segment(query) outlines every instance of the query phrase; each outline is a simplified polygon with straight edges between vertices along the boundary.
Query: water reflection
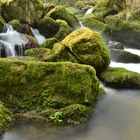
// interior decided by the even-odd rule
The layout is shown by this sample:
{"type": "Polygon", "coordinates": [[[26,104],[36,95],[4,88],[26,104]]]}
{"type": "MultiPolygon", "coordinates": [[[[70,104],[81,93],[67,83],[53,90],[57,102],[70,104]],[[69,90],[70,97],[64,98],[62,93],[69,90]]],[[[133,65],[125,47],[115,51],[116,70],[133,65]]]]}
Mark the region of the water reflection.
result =
{"type": "Polygon", "coordinates": [[[90,120],[85,124],[80,126],[74,127],[59,127],[43,124],[45,123],[39,124],[38,124],[31,122],[16,122],[15,125],[6,132],[3,137],[3,140],[57,140],[139,140],[140,136],[139,129],[140,131],[140,90],[122,90],[106,89],[107,93],[101,100],[97,103],[95,112],[94,113],[90,120]]]}

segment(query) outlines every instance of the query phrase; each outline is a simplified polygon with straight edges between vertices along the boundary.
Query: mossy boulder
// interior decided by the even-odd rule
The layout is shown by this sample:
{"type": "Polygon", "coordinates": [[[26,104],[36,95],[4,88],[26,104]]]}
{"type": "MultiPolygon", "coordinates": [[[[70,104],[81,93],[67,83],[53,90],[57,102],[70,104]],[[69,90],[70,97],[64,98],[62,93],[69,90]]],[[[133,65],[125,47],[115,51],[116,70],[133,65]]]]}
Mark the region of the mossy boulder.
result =
{"type": "Polygon", "coordinates": [[[55,21],[59,24],[59,28],[56,34],[55,35],[56,38],[61,41],[62,40],[69,34],[73,31],[72,30],[69,26],[66,21],[62,20],[57,20],[55,21]]]}
{"type": "Polygon", "coordinates": [[[1,72],[0,81],[0,98],[4,103],[12,108],[23,109],[35,109],[36,107],[40,107],[44,106],[45,107],[49,106],[54,107],[57,107],[56,104],[53,106],[53,103],[63,104],[65,105],[70,104],[77,103],[81,104],[88,103],[92,103],[94,100],[98,91],[98,81],[95,70],[91,67],[86,65],[82,65],[68,62],[52,63],[37,62],[29,61],[23,62],[25,61],[20,61],[5,59],[0,59],[0,74],[1,72]]]}
{"type": "Polygon", "coordinates": [[[101,74],[101,78],[105,85],[111,87],[115,88],[130,89],[140,89],[140,74],[135,72],[130,71],[123,68],[108,68],[107,70],[102,73],[101,74]]]}
{"type": "Polygon", "coordinates": [[[50,11],[47,15],[53,19],[55,20],[59,19],[64,20],[67,22],[70,27],[80,26],[79,25],[79,23],[77,18],[69,12],[62,6],[56,6],[55,8],[50,11]]]}
{"type": "Polygon", "coordinates": [[[140,56],[137,55],[123,50],[115,49],[111,49],[110,51],[112,58],[113,61],[127,63],[140,63],[140,56]]]}
{"type": "Polygon", "coordinates": [[[79,61],[79,63],[90,65],[94,67],[96,70],[98,74],[100,72],[109,65],[110,61],[110,54],[108,49],[104,41],[99,33],[95,31],[93,31],[87,28],[81,28],[83,29],[79,29],[73,32],[65,38],[62,42],[62,44],[68,48],[70,48],[69,49],[79,61]]]}
{"type": "Polygon", "coordinates": [[[4,106],[4,105],[0,100],[0,135],[1,135],[8,125],[13,119],[13,115],[11,111],[4,106]]]}
{"type": "Polygon", "coordinates": [[[2,4],[2,15],[7,22],[8,22],[14,19],[18,19],[21,23],[28,23],[30,25],[36,24],[41,18],[43,13],[43,5],[40,0],[15,0],[11,1],[7,4],[8,3],[2,4]]]}
{"type": "Polygon", "coordinates": [[[46,16],[38,22],[38,28],[41,34],[43,34],[45,37],[50,38],[54,36],[57,32],[59,29],[59,23],[58,23],[54,20],[51,18],[47,16],[46,16]]]}
{"type": "Polygon", "coordinates": [[[13,28],[18,31],[20,29],[21,25],[20,21],[16,19],[14,20],[12,20],[9,22],[10,26],[11,24],[13,28]]]}
{"type": "Polygon", "coordinates": [[[50,49],[52,49],[54,44],[58,42],[58,40],[54,37],[50,38],[49,38],[45,40],[41,46],[42,47],[50,49]]]}
{"type": "MultiPolygon", "coordinates": [[[[52,110],[51,114],[57,112],[55,111],[60,110],[65,113],[63,119],[67,120],[68,113],[71,120],[75,119],[76,116],[83,117],[87,115],[91,112],[88,108],[94,101],[98,92],[99,84],[94,68],[90,66],[67,62],[47,63],[35,61],[28,61],[4,59],[0,58],[0,97],[3,102],[10,108],[14,110],[19,112],[24,110],[27,111],[31,111],[33,110],[39,114],[44,110],[48,110],[52,110]],[[76,114],[74,118],[72,114],[76,114]],[[79,103],[79,106],[74,105],[79,103]],[[65,109],[69,107],[69,110],[65,109]],[[84,106],[81,105],[84,104],[84,106]]],[[[51,116],[49,111],[46,116],[51,116]]]]}
{"type": "Polygon", "coordinates": [[[4,26],[6,23],[6,22],[0,15],[0,31],[1,33],[4,26]]]}

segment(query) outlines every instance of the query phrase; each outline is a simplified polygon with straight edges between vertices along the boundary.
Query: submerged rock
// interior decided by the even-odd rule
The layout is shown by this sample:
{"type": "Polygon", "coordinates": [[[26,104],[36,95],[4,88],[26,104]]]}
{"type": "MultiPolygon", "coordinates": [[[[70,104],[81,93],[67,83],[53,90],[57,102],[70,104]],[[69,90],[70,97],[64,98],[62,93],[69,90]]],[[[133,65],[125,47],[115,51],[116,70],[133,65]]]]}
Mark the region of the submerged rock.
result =
{"type": "Polygon", "coordinates": [[[116,88],[127,89],[125,88],[130,89],[140,89],[140,74],[135,72],[130,71],[123,68],[109,68],[102,73],[101,74],[101,78],[105,85],[111,87],[116,88]]]}
{"type": "MultiPolygon", "coordinates": [[[[22,110],[38,110],[38,113],[44,110],[54,109],[55,111],[51,112],[51,114],[58,109],[62,109],[70,105],[79,104],[85,104],[84,109],[88,110],[87,104],[89,105],[93,103],[95,99],[98,92],[99,83],[94,68],[90,66],[67,62],[47,63],[42,62],[26,61],[21,61],[5,59],[0,59],[0,99],[9,107],[20,112],[22,110]]],[[[71,109],[71,113],[74,113],[75,109],[71,109]]],[[[64,119],[68,119],[65,116],[64,119]]],[[[81,118],[83,115],[81,113],[81,118]]],[[[50,113],[47,114],[50,115],[50,113]]]]}
{"type": "Polygon", "coordinates": [[[87,28],[82,28],[84,29],[80,29],[73,32],[65,38],[62,42],[62,44],[68,48],[72,52],[79,62],[80,63],[90,65],[94,67],[96,70],[98,74],[100,72],[109,65],[110,61],[110,56],[109,51],[105,43],[100,34],[87,28]]]}
{"type": "Polygon", "coordinates": [[[1,135],[8,125],[13,119],[13,115],[11,111],[5,107],[1,101],[0,102],[0,135],[1,135]]]}

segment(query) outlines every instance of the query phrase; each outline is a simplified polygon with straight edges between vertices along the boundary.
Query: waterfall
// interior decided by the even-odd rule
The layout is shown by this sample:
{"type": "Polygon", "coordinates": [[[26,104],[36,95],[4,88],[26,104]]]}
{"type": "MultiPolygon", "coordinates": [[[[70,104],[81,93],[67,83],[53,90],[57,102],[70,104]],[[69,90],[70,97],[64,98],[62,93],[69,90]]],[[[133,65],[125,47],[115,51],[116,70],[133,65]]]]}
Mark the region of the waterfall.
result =
{"type": "Polygon", "coordinates": [[[10,24],[6,24],[6,26],[4,28],[3,33],[0,33],[0,42],[3,44],[6,54],[7,57],[15,57],[17,55],[21,55],[21,56],[23,55],[23,51],[25,46],[28,42],[28,40],[25,35],[23,35],[19,33],[15,30],[13,28],[10,24]]]}
{"type": "Polygon", "coordinates": [[[43,43],[44,42],[46,38],[42,35],[40,33],[38,29],[35,29],[31,28],[31,30],[33,34],[37,40],[39,45],[43,43]]]}
{"type": "Polygon", "coordinates": [[[85,14],[85,15],[90,14],[91,14],[93,10],[93,6],[92,8],[88,9],[86,13],[85,14]]]}

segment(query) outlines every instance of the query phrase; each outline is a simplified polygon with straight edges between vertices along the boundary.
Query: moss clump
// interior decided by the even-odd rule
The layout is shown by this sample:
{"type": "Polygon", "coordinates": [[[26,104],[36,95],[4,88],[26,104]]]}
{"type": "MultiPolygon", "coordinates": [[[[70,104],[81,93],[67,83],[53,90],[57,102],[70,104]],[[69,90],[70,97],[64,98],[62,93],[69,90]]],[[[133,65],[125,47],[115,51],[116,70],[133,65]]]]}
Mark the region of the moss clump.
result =
{"type": "Polygon", "coordinates": [[[40,60],[40,61],[53,62],[52,50],[51,49],[43,48],[34,48],[32,49],[26,50],[25,53],[26,56],[34,57],[40,60]]]}
{"type": "Polygon", "coordinates": [[[36,24],[41,18],[43,13],[43,5],[40,0],[15,0],[11,1],[8,5],[7,3],[2,4],[2,15],[7,22],[8,22],[14,19],[18,19],[21,23],[26,23],[30,25],[36,24]]]}
{"type": "Polygon", "coordinates": [[[27,110],[39,108],[48,107],[60,108],[62,103],[64,105],[76,103],[81,104],[89,103],[89,104],[93,102],[97,94],[98,90],[98,81],[95,70],[90,66],[71,63],[65,62],[49,63],[26,61],[27,62],[5,59],[0,59],[0,97],[3,102],[8,106],[13,109],[17,109],[18,110],[23,109],[27,110]]]}
{"type": "Polygon", "coordinates": [[[55,37],[59,40],[63,40],[67,35],[71,33],[72,30],[67,23],[68,22],[66,22],[62,20],[57,20],[55,21],[59,24],[59,28],[56,34],[55,33],[55,37]]]}
{"type": "Polygon", "coordinates": [[[54,44],[58,42],[58,40],[54,37],[52,38],[46,39],[41,46],[42,47],[50,49],[52,49],[54,44]]]}
{"type": "Polygon", "coordinates": [[[48,38],[50,38],[54,36],[57,32],[59,29],[59,25],[56,21],[51,18],[47,16],[46,16],[38,22],[38,28],[41,33],[42,34],[48,38]]]}
{"type": "Polygon", "coordinates": [[[62,42],[62,44],[68,48],[69,48],[72,53],[76,57],[79,62],[80,63],[87,64],[93,66],[96,70],[98,74],[100,72],[109,65],[110,61],[110,54],[108,49],[104,41],[100,35],[100,34],[87,28],[82,28],[84,29],[80,29],[73,32],[65,38],[62,42]]]}
{"type": "Polygon", "coordinates": [[[54,19],[55,20],[59,19],[64,20],[67,22],[70,27],[80,26],[79,25],[79,23],[77,18],[66,10],[63,6],[56,6],[55,8],[50,11],[47,15],[54,19]]]}
{"type": "Polygon", "coordinates": [[[6,23],[6,22],[0,15],[0,31],[1,33],[4,26],[6,23]]]}
{"type": "Polygon", "coordinates": [[[102,83],[100,83],[99,86],[99,88],[97,96],[96,95],[96,100],[98,100],[102,97],[103,97],[104,94],[105,96],[105,91],[104,87],[102,83]]]}
{"type": "Polygon", "coordinates": [[[101,78],[105,84],[105,85],[115,88],[122,88],[126,89],[124,88],[133,89],[140,89],[140,74],[139,74],[135,72],[129,71],[123,68],[109,68],[101,74],[101,78]]]}
{"type": "Polygon", "coordinates": [[[13,26],[12,27],[16,30],[19,30],[21,26],[20,21],[15,19],[11,21],[8,23],[13,26]]]}
{"type": "Polygon", "coordinates": [[[92,107],[88,107],[84,105],[78,104],[74,104],[70,105],[61,109],[57,110],[57,111],[52,113],[50,116],[50,118],[53,122],[58,123],[65,123],[74,124],[78,124],[85,121],[90,116],[92,111],[93,111],[93,108],[92,107]]]}
{"type": "Polygon", "coordinates": [[[12,112],[5,107],[4,106],[2,102],[0,102],[0,136],[5,129],[8,124],[9,123],[13,120],[13,116],[12,112]]]}

